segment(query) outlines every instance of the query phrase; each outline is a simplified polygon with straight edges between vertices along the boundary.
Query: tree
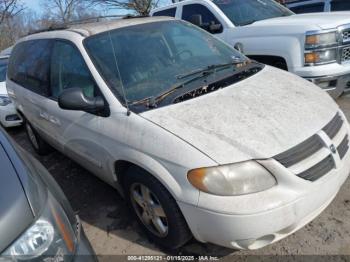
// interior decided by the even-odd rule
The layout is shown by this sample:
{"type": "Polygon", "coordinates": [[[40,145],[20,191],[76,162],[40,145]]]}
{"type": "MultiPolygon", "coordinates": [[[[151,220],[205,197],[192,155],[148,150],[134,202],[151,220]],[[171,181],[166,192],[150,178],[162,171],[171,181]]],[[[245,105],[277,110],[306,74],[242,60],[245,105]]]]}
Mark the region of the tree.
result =
{"type": "Polygon", "coordinates": [[[85,0],[85,2],[88,2],[94,5],[97,5],[104,6],[110,9],[115,9],[132,11],[135,14],[144,16],[148,15],[153,8],[157,7],[160,1],[161,0],[85,0]]]}
{"type": "Polygon", "coordinates": [[[77,20],[84,18],[90,17],[96,14],[96,10],[90,10],[91,5],[89,5],[86,1],[82,0],[42,0],[43,5],[47,11],[44,13],[45,20],[50,20],[55,23],[61,23],[65,24],[72,21],[77,20]]]}
{"type": "Polygon", "coordinates": [[[21,12],[24,8],[23,7],[20,3],[19,0],[0,0],[0,26],[8,19],[15,16],[21,12]]]}

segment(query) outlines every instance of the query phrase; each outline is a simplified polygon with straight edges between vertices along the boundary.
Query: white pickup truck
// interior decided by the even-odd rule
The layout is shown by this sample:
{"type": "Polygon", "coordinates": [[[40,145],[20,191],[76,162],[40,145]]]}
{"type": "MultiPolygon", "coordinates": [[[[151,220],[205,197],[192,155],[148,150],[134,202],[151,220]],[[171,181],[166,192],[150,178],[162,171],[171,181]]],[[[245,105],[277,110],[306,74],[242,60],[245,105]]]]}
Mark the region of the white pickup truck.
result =
{"type": "Polygon", "coordinates": [[[263,63],[287,70],[313,82],[336,98],[345,92],[350,90],[350,12],[319,13],[307,14],[295,14],[288,9],[272,0],[185,0],[168,6],[152,10],[151,15],[156,16],[170,16],[189,21],[207,30],[241,51],[251,58],[263,63]]]}

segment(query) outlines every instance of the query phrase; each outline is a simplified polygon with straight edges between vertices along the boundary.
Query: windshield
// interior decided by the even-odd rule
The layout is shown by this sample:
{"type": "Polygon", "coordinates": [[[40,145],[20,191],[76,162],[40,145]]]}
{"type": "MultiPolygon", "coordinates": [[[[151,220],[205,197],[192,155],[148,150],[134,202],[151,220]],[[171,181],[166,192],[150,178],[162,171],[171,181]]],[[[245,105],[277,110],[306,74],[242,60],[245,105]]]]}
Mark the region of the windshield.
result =
{"type": "Polygon", "coordinates": [[[6,81],[6,74],[8,61],[7,57],[6,59],[2,58],[4,59],[0,59],[0,82],[2,82],[6,81]]]}
{"type": "Polygon", "coordinates": [[[273,18],[293,15],[294,13],[288,9],[272,0],[214,0],[214,2],[225,14],[232,22],[235,26],[242,26],[246,25],[251,24],[257,21],[273,18]]]}
{"type": "MultiPolygon", "coordinates": [[[[110,87],[122,100],[123,94],[122,84],[124,87],[126,99],[130,102],[144,99],[149,97],[153,97],[165,92],[175,85],[185,81],[178,76],[215,64],[222,64],[229,63],[237,59],[247,61],[245,56],[204,31],[188,23],[177,21],[162,21],[121,28],[87,38],[85,41],[85,46],[99,72],[110,87]]],[[[224,68],[224,70],[218,70],[217,77],[230,71],[232,75],[232,71],[237,66],[233,65],[229,68],[224,68]]]]}

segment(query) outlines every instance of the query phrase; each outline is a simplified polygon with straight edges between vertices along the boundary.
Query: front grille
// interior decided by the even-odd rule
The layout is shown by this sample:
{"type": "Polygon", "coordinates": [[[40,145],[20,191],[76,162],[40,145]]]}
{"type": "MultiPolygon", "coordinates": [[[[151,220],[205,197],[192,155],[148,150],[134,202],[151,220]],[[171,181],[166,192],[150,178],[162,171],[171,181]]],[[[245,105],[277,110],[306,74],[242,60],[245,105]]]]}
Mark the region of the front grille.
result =
{"type": "Polygon", "coordinates": [[[343,121],[339,113],[337,113],[333,119],[323,128],[323,130],[331,139],[334,138],[341,128],[343,124],[343,121]]]}
{"type": "Polygon", "coordinates": [[[313,181],[315,181],[321,177],[325,175],[329,172],[334,168],[335,168],[335,164],[333,159],[331,155],[330,155],[324,159],[320,162],[303,172],[299,174],[297,174],[297,176],[306,180],[313,181]]]}
{"type": "Polygon", "coordinates": [[[275,159],[287,168],[305,159],[311,155],[312,155],[321,149],[323,146],[321,139],[316,135],[315,135],[298,145],[287,151],[275,156],[275,159]]]}
{"type": "MultiPolygon", "coordinates": [[[[273,158],[297,176],[308,181],[315,181],[328,173],[336,167],[333,155],[330,151],[325,150],[325,144],[319,135],[316,134],[289,150],[282,153],[273,158]]],[[[322,129],[333,142],[337,148],[337,151],[340,158],[343,159],[349,149],[349,138],[347,134],[344,134],[344,139],[342,136],[342,141],[340,143],[340,136],[344,133],[341,132],[344,122],[344,121],[338,112],[327,125],[322,129]]]]}
{"type": "Polygon", "coordinates": [[[337,148],[338,153],[341,159],[343,159],[349,148],[349,141],[348,136],[347,134],[337,148]]]}
{"type": "Polygon", "coordinates": [[[342,62],[346,62],[350,61],[350,46],[343,48],[342,53],[342,62]]]}
{"type": "Polygon", "coordinates": [[[350,41],[350,31],[348,28],[346,31],[345,29],[342,33],[343,42],[347,42],[350,41]]]}

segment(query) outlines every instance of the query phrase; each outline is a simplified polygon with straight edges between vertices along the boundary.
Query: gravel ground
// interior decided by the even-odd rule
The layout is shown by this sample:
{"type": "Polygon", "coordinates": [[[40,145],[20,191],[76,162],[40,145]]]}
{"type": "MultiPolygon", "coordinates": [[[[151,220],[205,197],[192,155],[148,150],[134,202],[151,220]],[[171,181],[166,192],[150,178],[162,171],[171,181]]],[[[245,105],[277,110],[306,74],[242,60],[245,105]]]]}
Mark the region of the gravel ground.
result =
{"type": "MultiPolygon", "coordinates": [[[[23,128],[10,129],[9,132],[19,144],[31,153],[35,155],[50,172],[58,182],[82,220],[85,231],[97,255],[155,255],[164,253],[147,240],[141,229],[130,214],[123,200],[114,189],[101,181],[87,171],[58,152],[53,153],[45,157],[40,157],[34,153],[27,139],[23,128]]],[[[328,255],[348,255],[343,261],[348,260],[350,255],[350,180],[348,179],[333,202],[319,217],[302,229],[285,239],[267,247],[254,251],[235,251],[209,244],[203,244],[193,240],[180,250],[179,254],[211,255],[232,260],[231,256],[248,255],[293,255],[313,255],[317,254],[328,255]]],[[[350,120],[350,96],[338,100],[339,104],[350,120]]]]}

